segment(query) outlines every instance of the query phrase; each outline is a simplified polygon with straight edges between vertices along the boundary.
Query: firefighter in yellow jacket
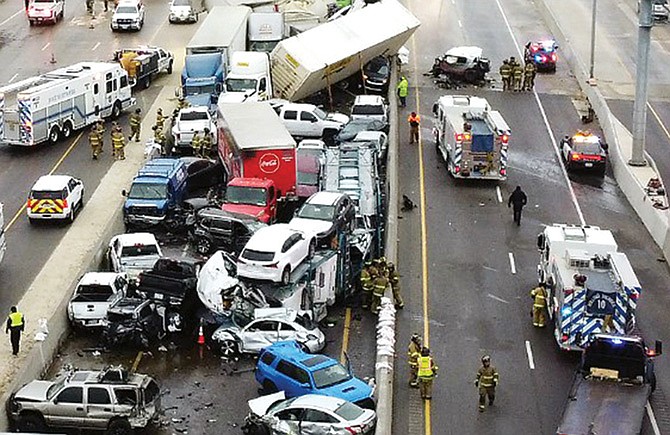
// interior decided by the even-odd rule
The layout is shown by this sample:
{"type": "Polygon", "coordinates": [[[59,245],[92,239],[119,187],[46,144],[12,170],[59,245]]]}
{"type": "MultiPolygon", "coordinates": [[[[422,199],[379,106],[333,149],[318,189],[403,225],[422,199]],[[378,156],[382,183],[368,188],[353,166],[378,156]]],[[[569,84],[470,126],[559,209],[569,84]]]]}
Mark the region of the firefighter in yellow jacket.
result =
{"type": "Polygon", "coordinates": [[[546,290],[544,284],[540,284],[530,292],[530,295],[533,300],[533,308],[532,312],[533,316],[533,325],[536,327],[544,327],[546,320],[545,312],[546,306],[546,299],[547,295],[546,290]]]}
{"type": "Polygon", "coordinates": [[[92,155],[92,160],[97,160],[99,155],[101,151],[101,147],[100,136],[98,132],[97,124],[94,124],[91,128],[88,137],[89,143],[91,147],[92,155]]]}
{"type": "Polygon", "coordinates": [[[381,298],[383,297],[389,282],[387,277],[380,273],[373,279],[373,294],[372,303],[370,308],[373,313],[377,313],[381,302],[381,298]]]}
{"type": "Polygon", "coordinates": [[[122,132],[116,130],[111,133],[111,137],[113,148],[113,155],[116,160],[125,160],[125,144],[126,146],[125,138],[122,132]]]}
{"type": "Polygon", "coordinates": [[[421,396],[425,400],[430,400],[432,397],[432,384],[437,372],[438,368],[430,354],[429,348],[423,347],[421,351],[421,356],[418,357],[418,368],[417,373],[421,396]]]}
{"type": "Polygon", "coordinates": [[[130,124],[131,134],[128,141],[132,141],[134,137],[136,142],[140,142],[141,122],[141,109],[137,108],[134,113],[130,115],[129,120],[130,124]]]}
{"type": "Polygon", "coordinates": [[[421,337],[418,334],[414,333],[411,338],[408,347],[408,363],[410,367],[410,374],[409,385],[412,387],[418,387],[418,360],[421,355],[422,343],[421,337]]]}
{"type": "Polygon", "coordinates": [[[362,294],[362,309],[368,309],[372,298],[373,288],[373,281],[375,277],[376,271],[373,274],[372,262],[368,261],[365,264],[360,274],[360,283],[362,294]]]}
{"type": "Polygon", "coordinates": [[[475,384],[479,391],[479,412],[484,412],[485,408],[486,397],[488,396],[489,402],[489,406],[493,405],[495,397],[495,389],[499,381],[499,376],[497,371],[493,365],[492,367],[490,356],[486,355],[481,358],[482,363],[482,367],[480,367],[477,373],[475,384]]]}

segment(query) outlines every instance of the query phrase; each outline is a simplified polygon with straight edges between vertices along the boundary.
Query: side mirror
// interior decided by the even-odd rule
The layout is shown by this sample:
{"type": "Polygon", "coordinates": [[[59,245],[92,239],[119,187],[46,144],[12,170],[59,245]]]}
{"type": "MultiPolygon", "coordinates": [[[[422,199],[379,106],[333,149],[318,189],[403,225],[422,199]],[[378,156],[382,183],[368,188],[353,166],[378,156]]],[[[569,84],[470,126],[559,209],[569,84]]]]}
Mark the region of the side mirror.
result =
{"type": "Polygon", "coordinates": [[[315,123],[318,121],[316,118],[312,118],[310,121],[310,122],[315,123]]]}
{"type": "Polygon", "coordinates": [[[438,103],[434,103],[432,107],[432,111],[435,116],[437,116],[438,108],[438,103]]]}
{"type": "Polygon", "coordinates": [[[176,87],[174,93],[175,97],[180,98],[183,96],[183,91],[181,87],[176,87]]]}
{"type": "Polygon", "coordinates": [[[656,355],[661,355],[662,353],[662,341],[660,340],[656,340],[655,343],[655,351],[656,355]]]}
{"type": "Polygon", "coordinates": [[[539,234],[537,237],[537,245],[538,249],[542,250],[544,248],[544,244],[545,240],[544,234],[539,234]]]}
{"type": "Polygon", "coordinates": [[[129,196],[128,195],[128,192],[124,189],[121,191],[121,195],[125,197],[129,196]]]}
{"type": "Polygon", "coordinates": [[[608,145],[607,143],[601,143],[601,146],[603,150],[608,151],[609,146],[608,145]]]}

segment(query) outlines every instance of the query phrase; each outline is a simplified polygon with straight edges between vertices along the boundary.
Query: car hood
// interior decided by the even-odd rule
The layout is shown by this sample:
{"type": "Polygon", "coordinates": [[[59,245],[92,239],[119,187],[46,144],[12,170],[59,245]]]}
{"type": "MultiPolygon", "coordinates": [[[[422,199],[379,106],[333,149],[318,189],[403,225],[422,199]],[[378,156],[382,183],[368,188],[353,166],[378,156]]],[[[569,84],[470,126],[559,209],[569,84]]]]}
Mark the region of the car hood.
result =
{"type": "Polygon", "coordinates": [[[289,226],[293,229],[299,230],[304,232],[309,233],[320,235],[324,235],[330,231],[333,227],[333,223],[329,221],[318,220],[314,219],[307,219],[298,217],[294,217],[289,223],[289,226]]]}
{"type": "Polygon", "coordinates": [[[50,381],[35,380],[27,384],[17,391],[15,395],[15,399],[21,400],[36,401],[47,401],[47,392],[50,387],[54,385],[54,383],[50,381]]]}
{"type": "Polygon", "coordinates": [[[265,206],[257,206],[246,204],[242,204],[224,203],[222,209],[228,212],[237,213],[253,217],[264,222],[268,222],[263,220],[265,210],[265,206]]]}
{"type": "Polygon", "coordinates": [[[130,207],[146,207],[157,208],[162,210],[166,207],[167,203],[167,199],[155,199],[151,200],[145,199],[134,199],[128,198],[125,203],[126,209],[130,207]]]}
{"type": "Polygon", "coordinates": [[[131,14],[123,13],[115,13],[112,18],[115,20],[122,19],[127,19],[134,20],[139,19],[140,15],[136,13],[131,14]]]}
{"type": "Polygon", "coordinates": [[[197,292],[199,298],[206,308],[218,314],[224,314],[226,310],[223,305],[222,293],[237,286],[240,282],[237,278],[230,276],[225,266],[227,261],[224,256],[222,251],[218,251],[212,255],[208,261],[203,266],[198,276],[197,287],[197,292]]]}
{"type": "Polygon", "coordinates": [[[328,113],[326,119],[332,121],[338,122],[342,124],[346,124],[349,120],[349,116],[342,114],[334,112],[335,113],[328,113]]]}
{"type": "Polygon", "coordinates": [[[372,397],[373,393],[372,388],[366,383],[358,378],[352,377],[350,380],[334,385],[330,387],[324,388],[318,390],[320,394],[341,398],[353,402],[357,402],[372,397]]]}
{"type": "Polygon", "coordinates": [[[252,413],[258,416],[262,416],[266,415],[268,410],[275,404],[286,399],[285,392],[280,390],[279,392],[259,397],[248,401],[249,407],[252,413]]]}

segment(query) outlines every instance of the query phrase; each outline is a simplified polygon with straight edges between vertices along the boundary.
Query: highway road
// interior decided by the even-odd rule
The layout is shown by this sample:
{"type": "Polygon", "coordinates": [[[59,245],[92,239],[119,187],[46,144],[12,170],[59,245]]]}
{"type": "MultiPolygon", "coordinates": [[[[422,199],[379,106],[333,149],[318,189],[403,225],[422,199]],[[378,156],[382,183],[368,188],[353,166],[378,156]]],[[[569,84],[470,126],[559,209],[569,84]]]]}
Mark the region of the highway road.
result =
{"type": "MultiPolygon", "coordinates": [[[[192,25],[170,25],[167,20],[168,9],[167,2],[157,1],[146,2],[146,22],[141,32],[113,33],[108,26],[112,12],[103,13],[102,1],[95,4],[96,17],[92,21],[85,11],[85,2],[67,2],[64,20],[54,26],[49,25],[30,27],[18,1],[0,3],[0,58],[9,63],[9,67],[0,69],[0,83],[14,82],[37,74],[85,60],[101,61],[110,59],[114,49],[141,44],[156,44],[175,53],[177,60],[174,75],[157,78],[149,89],[135,93],[140,108],[148,109],[164,86],[174,87],[178,84],[184,47],[197,27],[192,25]],[[52,53],[57,63],[50,64],[52,53]]],[[[0,294],[0,307],[7,307],[18,302],[67,230],[66,225],[29,225],[23,209],[30,187],[39,176],[49,173],[66,173],[83,179],[87,198],[92,194],[101,179],[112,166],[110,139],[106,136],[106,152],[100,160],[92,161],[85,129],[82,135],[76,135],[70,140],[60,142],[54,146],[46,144],[30,148],[0,146],[0,199],[5,205],[8,250],[0,269],[0,278],[3,290],[0,294]]],[[[126,117],[120,122],[128,130],[126,117]]]]}
{"type": "MultiPolygon", "coordinates": [[[[556,139],[583,127],[571,100],[578,96],[578,87],[564,63],[555,75],[539,75],[536,93],[503,93],[496,89],[459,88],[458,93],[470,93],[487,98],[494,108],[499,109],[512,129],[509,179],[500,184],[457,182],[450,178],[433,149],[431,107],[437,96],[449,93],[436,87],[429,78],[421,75],[431,67],[434,56],[455,45],[479,45],[491,59],[494,78],[502,58],[521,55],[515,49],[531,39],[548,35],[537,12],[525,0],[432,0],[420,2],[409,0],[405,2],[423,23],[410,44],[412,59],[405,71],[411,86],[408,108],[400,114],[401,192],[422,206],[401,216],[399,264],[407,307],[400,315],[398,342],[399,361],[394,406],[394,433],[455,434],[509,434],[514,433],[551,434],[555,432],[579,356],[558,352],[551,331],[534,329],[528,316],[532,302],[527,293],[537,281],[536,268],[538,257],[535,238],[544,224],[583,222],[612,230],[622,249],[627,253],[644,288],[638,316],[641,331],[650,339],[668,337],[669,328],[664,308],[670,301],[665,290],[669,275],[666,263],[657,261],[662,255],[617,186],[609,170],[603,181],[587,175],[566,177],[555,150],[556,139]],[[440,369],[430,404],[422,405],[418,390],[408,389],[405,350],[412,331],[427,338],[440,369]],[[477,413],[477,392],[473,384],[481,356],[489,353],[501,376],[496,405],[483,414],[477,413]],[[504,204],[515,185],[521,185],[529,197],[520,228],[513,225],[511,212],[504,204]],[[404,117],[417,107],[422,119],[420,146],[408,145],[404,117]]],[[[657,362],[660,398],[670,389],[669,364],[662,356],[657,362]]],[[[666,403],[660,401],[655,413],[663,434],[669,431],[666,403]]],[[[652,426],[646,421],[643,434],[654,434],[652,426]]],[[[610,9],[602,9],[603,20],[608,21],[610,9]]],[[[597,124],[587,126],[597,132],[597,124]]]]}

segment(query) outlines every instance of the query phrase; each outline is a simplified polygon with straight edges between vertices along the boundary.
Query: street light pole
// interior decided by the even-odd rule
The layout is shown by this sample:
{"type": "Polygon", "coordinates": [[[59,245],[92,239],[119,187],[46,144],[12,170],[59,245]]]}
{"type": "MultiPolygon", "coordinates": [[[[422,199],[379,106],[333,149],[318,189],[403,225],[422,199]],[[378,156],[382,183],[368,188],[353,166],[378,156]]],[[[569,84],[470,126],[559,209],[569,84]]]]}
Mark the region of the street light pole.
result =
{"type": "Polygon", "coordinates": [[[594,79],[594,73],[595,53],[596,31],[597,2],[597,0],[593,0],[592,7],[591,37],[590,65],[589,76],[590,80],[594,79]]]}
{"type": "Polygon", "coordinates": [[[644,156],[645,152],[645,138],[647,111],[648,71],[651,29],[653,25],[652,8],[652,0],[640,0],[639,22],[637,62],[635,98],[633,112],[633,140],[632,155],[628,165],[635,166],[646,166],[647,162],[644,156]]]}

